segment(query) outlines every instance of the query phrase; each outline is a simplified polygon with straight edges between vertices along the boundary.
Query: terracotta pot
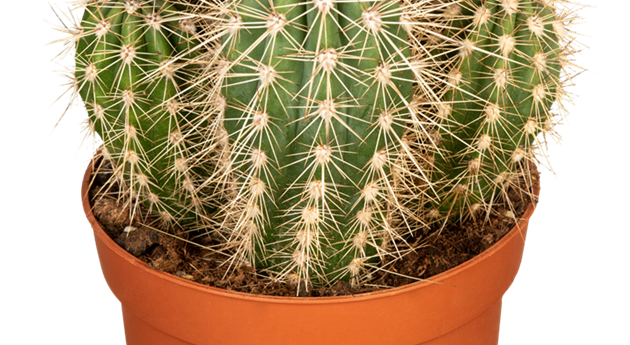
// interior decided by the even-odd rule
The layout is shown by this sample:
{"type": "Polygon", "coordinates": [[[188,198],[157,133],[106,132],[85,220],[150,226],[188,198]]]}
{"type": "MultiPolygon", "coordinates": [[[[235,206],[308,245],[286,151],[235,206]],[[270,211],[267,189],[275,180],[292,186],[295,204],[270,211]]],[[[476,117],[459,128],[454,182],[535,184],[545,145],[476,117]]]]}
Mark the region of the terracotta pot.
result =
{"type": "MultiPolygon", "coordinates": [[[[228,291],[199,284],[168,274],[152,270],[144,263],[125,251],[109,238],[93,216],[88,198],[84,196],[83,204],[86,215],[92,226],[103,273],[109,286],[122,305],[127,345],[230,344],[280,344],[319,345],[342,344],[372,344],[489,345],[498,343],[498,338],[502,297],[514,279],[520,265],[528,222],[534,210],[534,205],[529,205],[521,221],[500,241],[480,255],[461,265],[431,278],[431,282],[420,282],[389,290],[352,296],[311,298],[269,297],[228,291]]],[[[87,195],[92,168],[90,164],[83,181],[82,196],[87,195]]]]}

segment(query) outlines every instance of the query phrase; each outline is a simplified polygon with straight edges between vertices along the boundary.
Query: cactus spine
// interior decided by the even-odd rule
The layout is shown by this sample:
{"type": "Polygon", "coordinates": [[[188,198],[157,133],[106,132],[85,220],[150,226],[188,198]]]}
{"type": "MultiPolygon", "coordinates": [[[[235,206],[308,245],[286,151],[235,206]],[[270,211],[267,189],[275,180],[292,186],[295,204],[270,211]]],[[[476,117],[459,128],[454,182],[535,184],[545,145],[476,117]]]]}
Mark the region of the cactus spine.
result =
{"type": "Polygon", "coordinates": [[[101,0],[87,1],[81,27],[71,34],[76,45],[76,85],[89,111],[91,125],[104,141],[106,154],[116,168],[118,180],[132,201],[142,202],[166,221],[193,228],[205,228],[222,241],[229,266],[253,265],[275,278],[306,286],[332,284],[341,279],[357,285],[368,280],[380,257],[398,258],[413,249],[409,243],[418,230],[442,228],[446,223],[491,212],[493,205],[507,202],[507,189],[516,179],[529,178],[528,163],[541,146],[539,133],[550,134],[555,120],[550,108],[564,94],[571,37],[563,25],[572,20],[572,13],[552,0],[408,0],[400,1],[266,0],[210,1],[178,0],[101,0]]]}

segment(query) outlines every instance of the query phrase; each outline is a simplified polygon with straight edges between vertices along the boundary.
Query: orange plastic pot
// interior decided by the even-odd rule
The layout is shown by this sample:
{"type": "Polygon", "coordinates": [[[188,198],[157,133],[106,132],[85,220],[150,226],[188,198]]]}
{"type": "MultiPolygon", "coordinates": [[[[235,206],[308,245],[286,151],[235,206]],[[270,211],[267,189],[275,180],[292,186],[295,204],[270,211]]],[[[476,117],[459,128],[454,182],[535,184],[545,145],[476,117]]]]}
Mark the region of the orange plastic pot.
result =
{"type": "MultiPolygon", "coordinates": [[[[521,261],[528,222],[535,208],[530,204],[519,223],[500,241],[480,255],[459,266],[431,278],[431,282],[420,282],[389,290],[352,296],[311,298],[269,297],[228,291],[199,284],[168,274],[152,270],[144,263],[125,251],[109,238],[93,216],[88,198],[83,197],[83,207],[94,232],[98,253],[105,278],[112,291],[122,304],[127,345],[172,345],[195,344],[229,345],[280,344],[319,345],[342,344],[369,344],[485,345],[498,344],[498,339],[502,296],[514,280],[521,261]]],[[[83,179],[82,196],[87,195],[92,168],[91,164],[83,179]]]]}

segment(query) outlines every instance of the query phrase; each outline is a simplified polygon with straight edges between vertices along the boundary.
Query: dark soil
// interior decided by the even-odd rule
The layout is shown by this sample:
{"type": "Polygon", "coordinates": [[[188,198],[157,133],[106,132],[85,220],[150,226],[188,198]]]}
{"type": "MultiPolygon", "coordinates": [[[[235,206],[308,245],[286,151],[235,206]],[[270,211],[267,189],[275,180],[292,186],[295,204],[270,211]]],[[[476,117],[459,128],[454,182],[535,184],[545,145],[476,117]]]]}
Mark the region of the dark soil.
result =
{"type": "MultiPolygon", "coordinates": [[[[374,272],[370,283],[360,288],[352,287],[347,283],[341,281],[334,286],[297,291],[297,287],[284,283],[274,282],[251,267],[240,267],[226,276],[226,267],[221,265],[226,259],[224,255],[210,252],[196,245],[179,240],[150,226],[151,220],[131,222],[129,209],[122,206],[116,196],[115,185],[104,191],[103,186],[109,177],[104,173],[95,174],[90,192],[94,214],[107,234],[123,248],[149,265],[153,269],[170,273],[195,282],[228,290],[255,294],[279,296],[304,296],[311,297],[348,295],[376,291],[407,284],[436,275],[465,262],[487,249],[502,238],[515,224],[515,220],[522,216],[531,199],[522,193],[510,192],[515,218],[505,209],[499,208],[495,210],[489,220],[468,221],[444,229],[439,235],[435,234],[419,239],[423,244],[420,248],[398,260],[380,264],[386,270],[374,272]]],[[[206,238],[201,245],[208,246],[215,244],[206,238]]],[[[532,176],[533,184],[539,184],[539,176],[532,176]]],[[[186,233],[179,233],[178,236],[185,237],[186,233]]]]}

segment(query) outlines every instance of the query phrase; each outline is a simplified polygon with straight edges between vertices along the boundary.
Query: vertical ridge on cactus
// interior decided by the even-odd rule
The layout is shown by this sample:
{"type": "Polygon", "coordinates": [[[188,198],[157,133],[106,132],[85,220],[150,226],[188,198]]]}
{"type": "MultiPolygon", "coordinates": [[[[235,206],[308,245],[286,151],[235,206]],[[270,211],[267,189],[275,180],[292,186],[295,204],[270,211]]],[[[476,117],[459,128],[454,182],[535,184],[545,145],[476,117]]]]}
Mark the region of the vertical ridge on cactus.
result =
{"type": "Polygon", "coordinates": [[[104,141],[103,154],[115,167],[117,181],[135,210],[142,204],[164,221],[191,230],[201,230],[222,241],[221,250],[230,257],[225,264],[231,268],[253,265],[274,279],[292,282],[306,288],[344,280],[363,285],[384,258],[399,258],[414,249],[415,236],[470,217],[488,217],[495,205],[508,203],[507,189],[530,177],[529,166],[558,121],[556,110],[562,112],[563,86],[569,83],[573,35],[566,27],[576,17],[567,1],[531,0],[405,0],[401,1],[267,0],[91,0],[80,3],[85,10],[80,26],[70,30],[76,49],[75,87],[89,110],[91,126],[104,141]]]}

